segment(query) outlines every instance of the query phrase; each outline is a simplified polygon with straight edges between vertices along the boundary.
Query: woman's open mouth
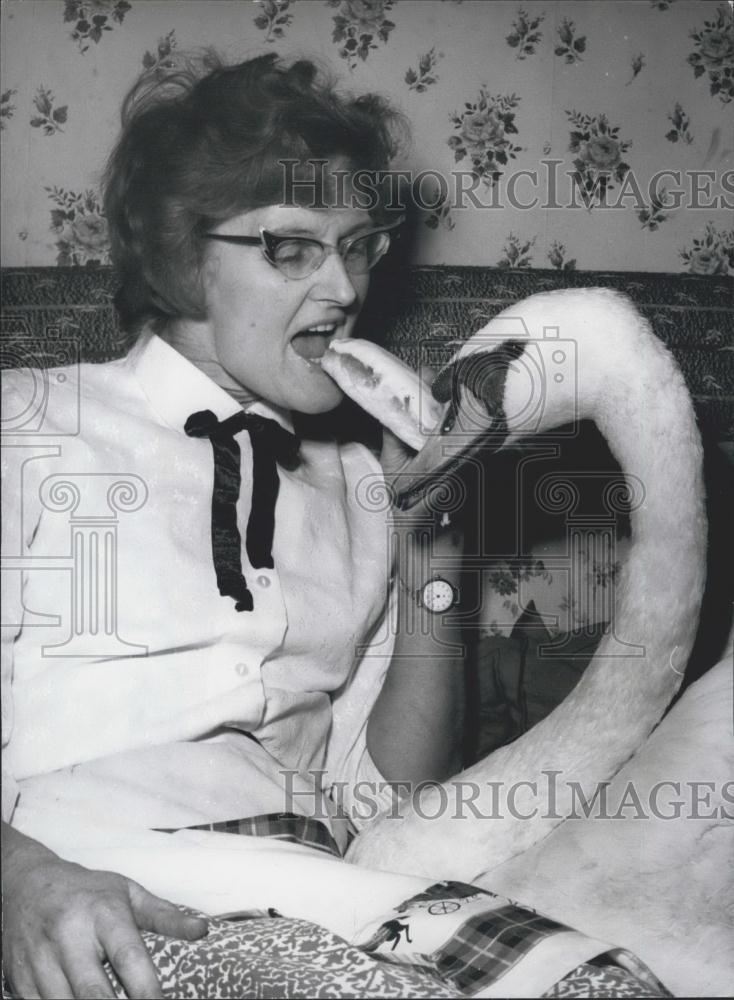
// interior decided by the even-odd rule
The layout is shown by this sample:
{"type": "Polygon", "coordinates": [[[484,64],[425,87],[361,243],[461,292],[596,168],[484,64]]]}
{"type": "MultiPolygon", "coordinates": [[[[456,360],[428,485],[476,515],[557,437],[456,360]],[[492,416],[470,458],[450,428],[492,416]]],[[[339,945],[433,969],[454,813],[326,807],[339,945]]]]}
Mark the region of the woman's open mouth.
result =
{"type": "Polygon", "coordinates": [[[296,354],[307,361],[318,361],[324,354],[337,329],[337,323],[318,324],[298,332],[290,341],[291,346],[296,354]]]}

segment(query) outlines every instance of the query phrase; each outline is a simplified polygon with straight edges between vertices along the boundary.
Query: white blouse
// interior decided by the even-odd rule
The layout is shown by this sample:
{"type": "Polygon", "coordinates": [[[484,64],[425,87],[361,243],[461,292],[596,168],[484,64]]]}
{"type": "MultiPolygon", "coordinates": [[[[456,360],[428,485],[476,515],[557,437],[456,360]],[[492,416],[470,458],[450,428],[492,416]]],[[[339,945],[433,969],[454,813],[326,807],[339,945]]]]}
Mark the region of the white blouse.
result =
{"type": "MultiPolygon", "coordinates": [[[[154,334],[145,333],[126,358],[105,364],[6,372],[4,380],[3,677],[4,817],[59,810],[139,827],[181,827],[272,812],[314,811],[313,780],[328,788],[333,780],[347,783],[342,796],[359,780],[381,781],[365,745],[366,723],[390,661],[388,515],[374,499],[383,480],[379,463],[363,445],[304,440],[296,470],[278,469],[280,481],[273,546],[274,569],[253,569],[242,546],[242,570],[254,598],[254,611],[237,612],[232,599],[218,594],[211,545],[212,446],[208,439],[188,438],[183,427],[190,414],[208,408],[221,420],[238,411],[238,404],[203,373],[154,334]],[[297,793],[286,802],[285,783],[297,793]]],[[[247,432],[239,434],[242,481],[236,519],[243,539],[252,497],[252,455],[247,432]]],[[[288,414],[259,402],[247,408],[292,429],[288,414]]]]}

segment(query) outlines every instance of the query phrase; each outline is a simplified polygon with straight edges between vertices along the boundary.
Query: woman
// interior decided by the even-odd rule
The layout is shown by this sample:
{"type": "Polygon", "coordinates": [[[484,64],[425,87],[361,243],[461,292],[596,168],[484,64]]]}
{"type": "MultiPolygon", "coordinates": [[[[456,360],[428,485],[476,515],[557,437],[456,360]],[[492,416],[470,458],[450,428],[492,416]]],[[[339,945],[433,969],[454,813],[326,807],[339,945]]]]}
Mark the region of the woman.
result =
{"type": "MultiPolygon", "coordinates": [[[[368,951],[409,941],[413,918],[469,907],[485,915],[491,893],[352,867],[332,857],[376,811],[398,806],[401,786],[446,778],[459,768],[464,669],[457,633],[419,599],[420,587],[438,571],[456,596],[463,538],[456,526],[435,524],[425,506],[391,520],[373,496],[409,459],[398,441],[386,432],[379,463],[363,446],[294,436],[293,416],[331,413],[343,396],[317,362],[332,339],[350,337],[368,289],[369,271],[384,255],[397,225],[379,196],[366,206],[352,182],[355,171],[387,169],[402,123],[378,97],[343,97],[305,61],[285,67],[271,55],[227,68],[211,60],[140,80],[124,104],[122,134],[106,176],[106,212],[122,286],[117,302],[124,326],[137,340],[122,360],[50,371],[37,453],[7,449],[6,529],[8,550],[37,559],[39,568],[8,593],[4,645],[4,816],[5,970],[15,993],[25,997],[112,997],[114,973],[129,997],[161,997],[161,977],[173,995],[244,995],[247,970],[275,949],[270,938],[247,938],[259,921],[204,920],[181,906],[218,914],[278,910],[295,919],[297,944],[288,967],[296,977],[309,954],[320,968],[339,955],[333,978],[287,986],[297,996],[321,987],[348,995],[461,996],[436,970],[407,970],[367,957],[368,951]],[[69,602],[68,560],[70,523],[76,587],[69,602]],[[232,834],[270,833],[296,844],[232,834]],[[363,943],[359,952],[334,936],[363,943]]],[[[605,946],[555,925],[568,951],[534,961],[539,993],[605,946]]],[[[11,413],[24,413],[34,401],[37,375],[10,374],[4,395],[11,413]]],[[[538,919],[522,909],[515,929],[538,919]]]]}
{"type": "MultiPolygon", "coordinates": [[[[360,812],[350,808],[349,793],[360,780],[374,786],[372,812],[392,799],[389,782],[447,777],[459,767],[463,670],[449,629],[415,602],[411,587],[394,587],[391,625],[387,624],[388,580],[397,575],[408,581],[430,555],[408,521],[397,527],[397,563],[390,563],[386,516],[360,499],[361,484],[395,472],[406,456],[396,438],[385,441],[381,467],[363,446],[291,439],[291,414],[326,414],[343,396],[316,361],[331,340],[351,336],[374,266],[386,251],[395,226],[381,207],[309,207],[315,159],[326,191],[357,169],[387,169],[402,123],[378,97],[344,98],[305,61],[284,68],[271,55],[226,68],[210,58],[162,78],[145,76],[124,102],[122,134],[106,174],[106,211],[122,287],[117,302],[125,328],[138,337],[126,359],[64,372],[66,391],[47,412],[43,433],[60,436],[77,399],[82,399],[79,435],[63,439],[61,460],[42,461],[24,481],[23,548],[34,555],[59,553],[67,545],[68,517],[43,506],[41,485],[57,473],[81,475],[86,487],[118,475],[145,500],[117,528],[117,632],[76,655],[58,628],[57,641],[24,625],[24,606],[50,615],[64,605],[65,574],[37,574],[6,636],[8,689],[16,720],[6,731],[5,891],[7,971],[22,996],[112,996],[100,959],[107,954],[130,996],[159,996],[156,974],[140,941],[140,929],[196,939],[206,927],[122,876],[78,867],[71,849],[100,816],[119,829],[178,830],[288,812],[321,818],[313,829],[343,850],[360,812]],[[298,160],[296,199],[284,205],[284,159],[298,160]],[[245,411],[251,418],[218,438],[217,426],[245,411]],[[342,816],[327,794],[336,781],[342,816]],[[362,659],[359,689],[349,680],[362,659]],[[373,637],[371,657],[359,651],[373,637]]],[[[432,551],[448,581],[456,584],[462,540],[455,528],[436,539],[432,551]]],[[[10,376],[6,392],[11,408],[27,389],[21,376],[10,376]]],[[[8,495],[7,529],[21,518],[8,495]]]]}

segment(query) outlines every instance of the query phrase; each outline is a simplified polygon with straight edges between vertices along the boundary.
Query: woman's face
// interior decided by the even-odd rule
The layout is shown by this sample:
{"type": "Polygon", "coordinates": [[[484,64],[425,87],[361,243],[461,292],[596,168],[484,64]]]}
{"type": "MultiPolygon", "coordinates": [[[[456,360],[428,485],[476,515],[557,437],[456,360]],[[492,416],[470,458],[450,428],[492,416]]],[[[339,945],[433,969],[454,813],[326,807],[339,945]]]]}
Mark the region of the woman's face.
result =
{"type": "MultiPolygon", "coordinates": [[[[287,278],[265,259],[260,247],[207,241],[204,275],[207,317],[196,338],[210,355],[207,372],[212,375],[211,364],[221,367],[220,384],[238,394],[237,389],[282,407],[305,413],[326,412],[336,407],[342,399],[342,392],[314,359],[322,356],[330,340],[350,337],[370,283],[368,274],[349,275],[339,254],[329,253],[319,268],[306,278],[296,280],[287,278]]],[[[342,239],[375,227],[367,211],[356,209],[316,209],[276,205],[251,210],[218,225],[212,232],[230,235],[258,236],[261,225],[271,233],[313,237],[327,244],[336,244],[342,239]]]]}

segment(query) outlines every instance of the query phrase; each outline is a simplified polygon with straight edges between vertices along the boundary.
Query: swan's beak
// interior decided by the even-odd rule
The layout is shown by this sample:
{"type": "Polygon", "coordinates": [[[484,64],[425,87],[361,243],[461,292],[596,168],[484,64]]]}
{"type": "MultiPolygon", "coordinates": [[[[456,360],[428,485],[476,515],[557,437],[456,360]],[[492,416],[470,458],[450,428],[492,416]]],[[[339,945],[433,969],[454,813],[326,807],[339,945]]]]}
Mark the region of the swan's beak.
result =
{"type": "Polygon", "coordinates": [[[523,342],[508,340],[489,349],[462,351],[437,374],[430,388],[434,398],[444,404],[440,419],[424,445],[400,476],[395,504],[400,509],[406,510],[417,504],[427,491],[437,486],[446,478],[455,474],[467,460],[481,451],[485,453],[497,451],[505,441],[508,431],[504,405],[505,386],[509,365],[525,351],[523,342]]]}
{"type": "Polygon", "coordinates": [[[397,485],[399,491],[395,499],[395,506],[401,510],[408,510],[417,504],[425,494],[456,474],[473,456],[481,452],[485,454],[499,450],[504,442],[506,434],[495,434],[488,426],[484,432],[478,432],[471,440],[465,435],[450,434],[432,436],[400,475],[397,485]]]}

